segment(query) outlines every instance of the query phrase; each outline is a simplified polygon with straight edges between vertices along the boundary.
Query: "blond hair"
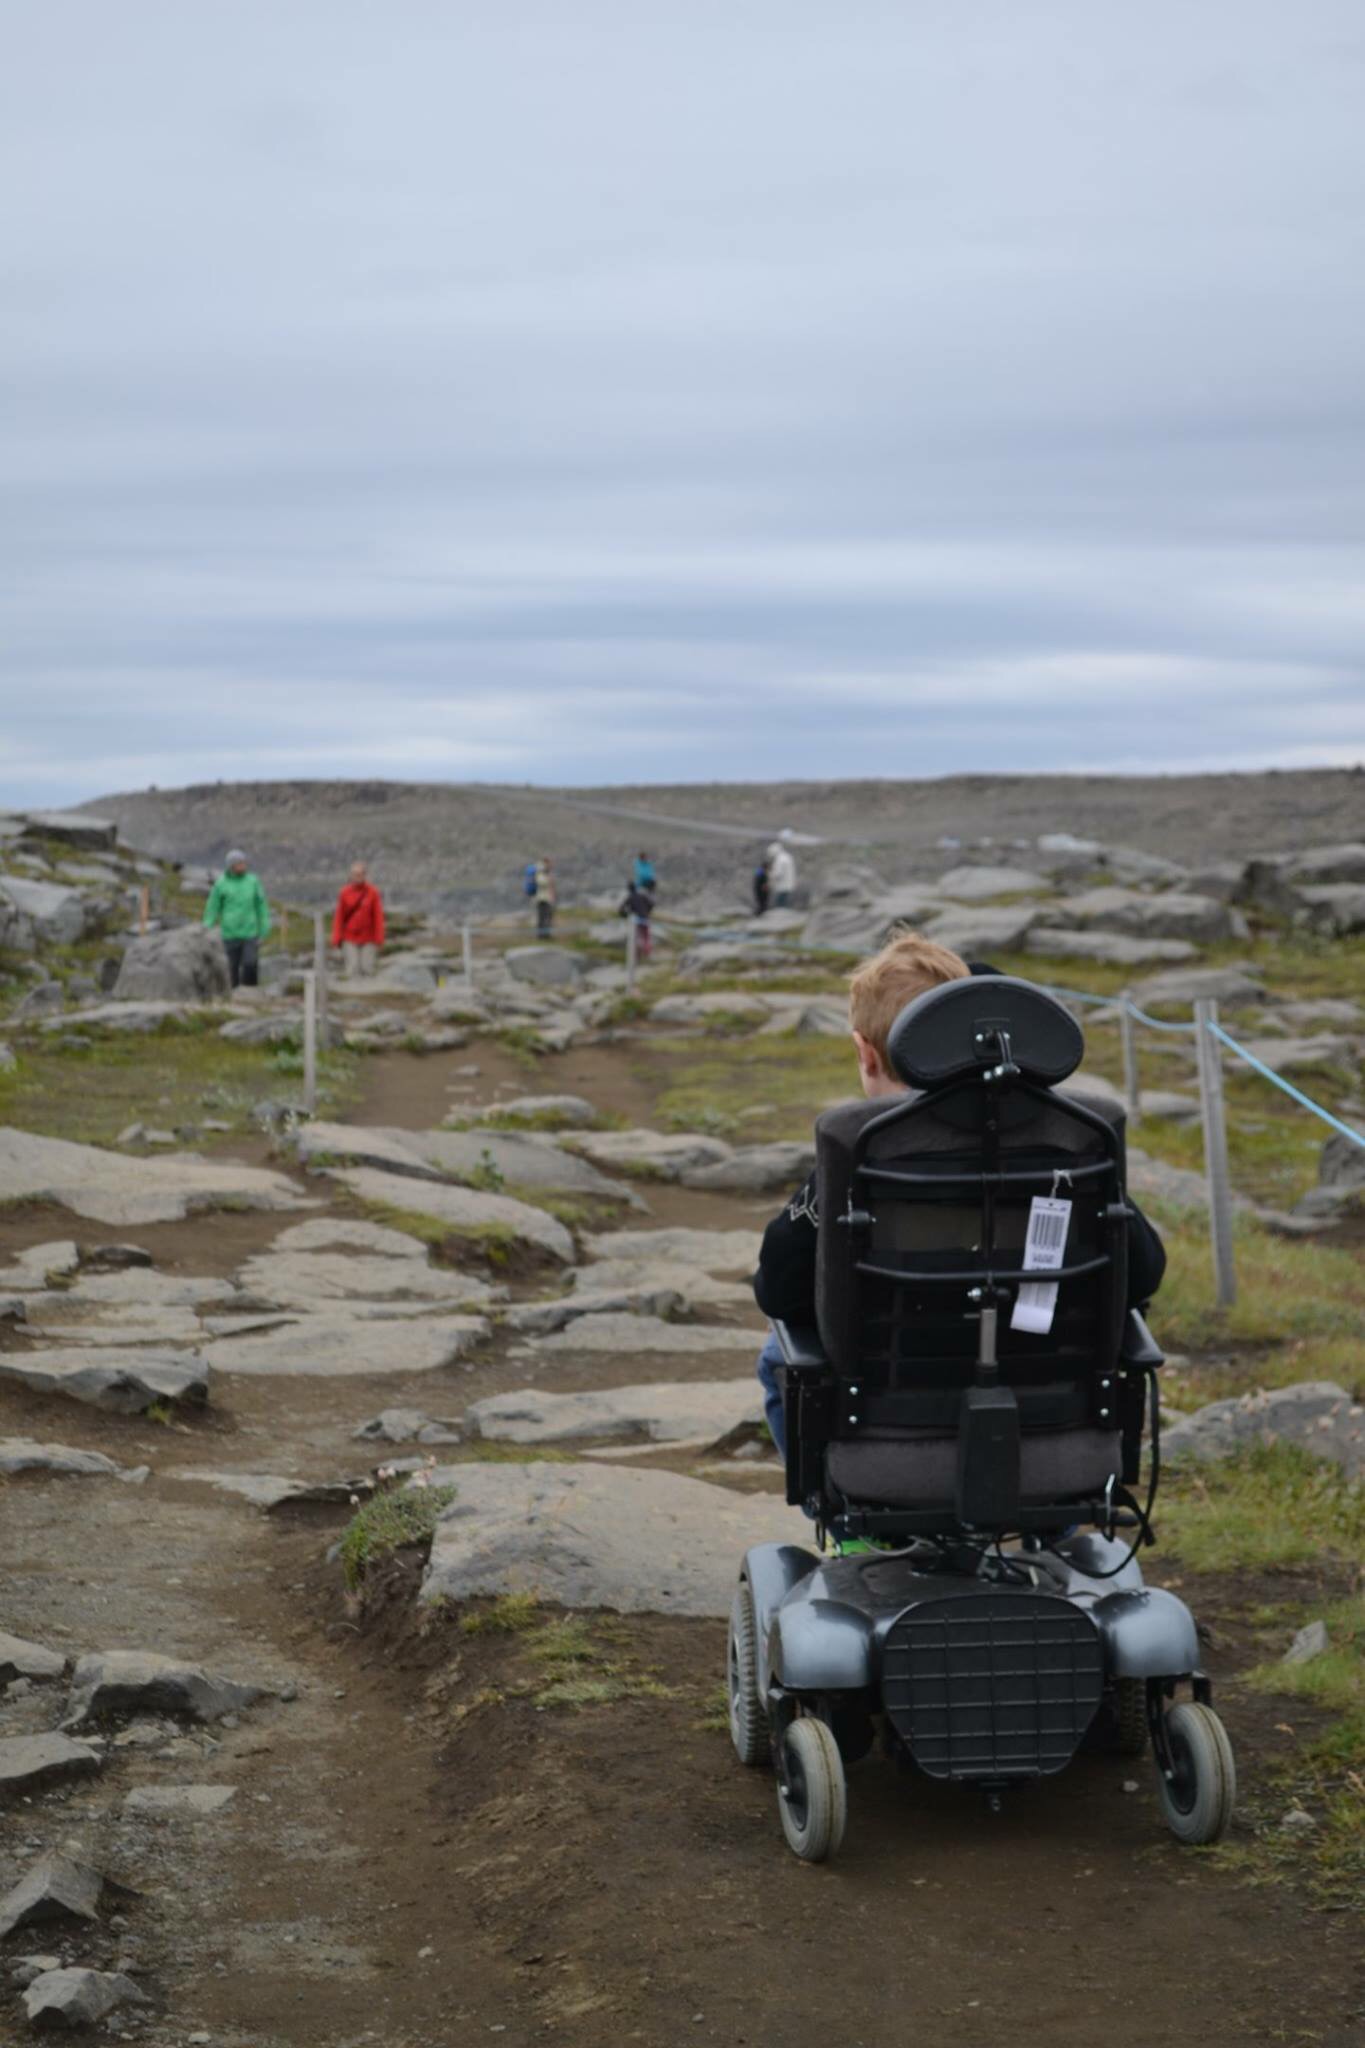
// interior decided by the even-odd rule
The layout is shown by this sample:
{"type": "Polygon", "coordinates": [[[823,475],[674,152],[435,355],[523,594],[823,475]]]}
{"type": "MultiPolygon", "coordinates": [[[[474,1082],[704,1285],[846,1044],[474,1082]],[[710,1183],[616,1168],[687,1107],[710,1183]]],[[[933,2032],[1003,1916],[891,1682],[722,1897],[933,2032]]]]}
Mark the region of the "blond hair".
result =
{"type": "Polygon", "coordinates": [[[885,1062],[889,1034],[896,1017],[910,1001],[932,988],[968,975],[970,971],[960,956],[915,931],[902,931],[850,976],[849,1014],[851,1028],[871,1044],[885,1062]]]}

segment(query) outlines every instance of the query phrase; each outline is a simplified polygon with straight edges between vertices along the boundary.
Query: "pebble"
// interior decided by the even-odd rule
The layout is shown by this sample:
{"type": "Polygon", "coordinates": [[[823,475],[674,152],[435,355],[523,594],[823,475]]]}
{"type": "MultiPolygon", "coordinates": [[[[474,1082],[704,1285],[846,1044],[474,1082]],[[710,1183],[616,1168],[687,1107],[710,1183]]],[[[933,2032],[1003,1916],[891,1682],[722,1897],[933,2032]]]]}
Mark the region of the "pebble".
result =
{"type": "Polygon", "coordinates": [[[1134,1794],[1139,1792],[1141,1788],[1139,1782],[1136,1780],[1129,1779],[1122,1782],[1122,1791],[1126,1794],[1134,1794]]]}
{"type": "Polygon", "coordinates": [[[1282,1831],[1293,1833],[1307,1832],[1317,1828],[1316,1818],[1303,1809],[1295,1807],[1288,1810],[1281,1818],[1279,1825],[1282,1831]]]}

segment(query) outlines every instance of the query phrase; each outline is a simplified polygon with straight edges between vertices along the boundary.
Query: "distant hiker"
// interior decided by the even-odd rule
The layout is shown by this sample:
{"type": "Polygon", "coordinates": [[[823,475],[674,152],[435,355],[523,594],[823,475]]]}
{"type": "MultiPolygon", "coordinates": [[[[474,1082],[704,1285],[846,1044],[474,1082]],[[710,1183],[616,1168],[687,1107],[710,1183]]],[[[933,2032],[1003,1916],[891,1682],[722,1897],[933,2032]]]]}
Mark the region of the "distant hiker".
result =
{"type": "Polygon", "coordinates": [[[202,920],[205,928],[219,927],[227,957],[232,987],[258,985],[258,946],[271,930],[267,900],[257,875],[249,870],[245,853],[235,848],[227,854],[225,870],[212,885],[202,920]]]}
{"type": "Polygon", "coordinates": [[[652,947],[651,919],[655,902],[650,891],[633,878],[629,884],[619,914],[623,917],[633,917],[636,931],[636,956],[638,960],[649,959],[652,947]]]}
{"type": "Polygon", "coordinates": [[[557,891],[552,860],[543,856],[535,864],[532,889],[536,910],[536,934],[538,939],[550,940],[552,934],[553,921],[557,900],[557,891]]]}
{"type": "Polygon", "coordinates": [[[753,870],[752,885],[755,914],[760,916],[768,910],[770,895],[770,886],[768,866],[765,859],[753,870]]]}
{"type": "Polygon", "coordinates": [[[645,891],[652,897],[657,893],[656,873],[649,855],[642,850],[636,856],[633,867],[633,882],[636,887],[645,891]]]}
{"type": "Polygon", "coordinates": [[[794,858],[786,846],[775,840],[768,849],[767,860],[768,879],[774,908],[782,909],[790,907],[796,886],[796,866],[794,858]]]}
{"type": "Polygon", "coordinates": [[[374,975],[378,949],[385,941],[385,922],[382,898],[377,888],[369,881],[365,864],[358,861],[351,866],[348,882],[338,893],[332,927],[332,946],[343,951],[345,976],[374,975]]]}

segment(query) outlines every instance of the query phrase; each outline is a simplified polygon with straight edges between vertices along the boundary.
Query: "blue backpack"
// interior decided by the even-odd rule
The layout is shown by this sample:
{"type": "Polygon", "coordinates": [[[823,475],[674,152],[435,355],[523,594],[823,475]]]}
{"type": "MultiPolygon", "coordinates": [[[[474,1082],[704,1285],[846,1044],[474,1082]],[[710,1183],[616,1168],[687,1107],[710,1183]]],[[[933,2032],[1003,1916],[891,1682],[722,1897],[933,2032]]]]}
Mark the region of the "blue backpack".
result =
{"type": "Polygon", "coordinates": [[[524,871],[523,889],[525,897],[534,897],[536,890],[536,874],[537,862],[528,862],[524,871]]]}

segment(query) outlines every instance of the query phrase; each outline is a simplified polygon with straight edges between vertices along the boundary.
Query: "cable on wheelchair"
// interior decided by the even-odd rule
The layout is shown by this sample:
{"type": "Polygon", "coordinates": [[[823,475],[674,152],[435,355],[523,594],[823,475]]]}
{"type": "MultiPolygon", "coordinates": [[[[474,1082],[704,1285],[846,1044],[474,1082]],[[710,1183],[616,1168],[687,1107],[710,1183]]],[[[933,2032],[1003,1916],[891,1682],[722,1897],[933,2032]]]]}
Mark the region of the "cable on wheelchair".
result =
{"type": "MultiPolygon", "coordinates": [[[[1144,1367],[1149,1389],[1151,1467],[1145,1507],[1128,1497],[1131,1505],[1139,1520],[1138,1531],[1130,1547],[1118,1564],[1106,1570],[1087,1572],[1086,1576],[1098,1580],[1116,1577],[1132,1562],[1140,1548],[1156,1541],[1151,1519],[1158,1488],[1160,1473],[1160,1415],[1159,1392],[1156,1366],[1144,1367]]],[[[1055,1551],[1055,1546],[1047,1545],[1047,1549],[1055,1551]]]]}

